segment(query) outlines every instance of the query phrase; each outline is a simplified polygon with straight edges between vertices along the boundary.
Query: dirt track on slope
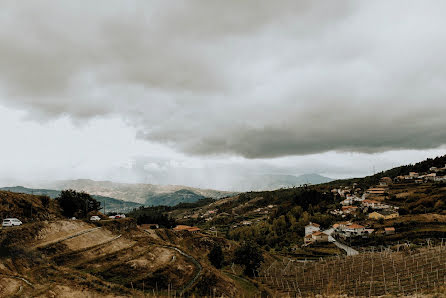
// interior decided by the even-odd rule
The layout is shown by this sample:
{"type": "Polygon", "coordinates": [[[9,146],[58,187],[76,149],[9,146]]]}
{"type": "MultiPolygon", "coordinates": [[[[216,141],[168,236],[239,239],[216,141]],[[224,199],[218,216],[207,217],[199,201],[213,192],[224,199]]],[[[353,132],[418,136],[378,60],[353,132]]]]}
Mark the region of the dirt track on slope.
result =
{"type": "Polygon", "coordinates": [[[80,221],[60,220],[62,221],[51,222],[46,225],[39,233],[35,242],[33,246],[35,248],[42,247],[56,243],[73,235],[79,234],[95,228],[93,225],[80,221]]]}

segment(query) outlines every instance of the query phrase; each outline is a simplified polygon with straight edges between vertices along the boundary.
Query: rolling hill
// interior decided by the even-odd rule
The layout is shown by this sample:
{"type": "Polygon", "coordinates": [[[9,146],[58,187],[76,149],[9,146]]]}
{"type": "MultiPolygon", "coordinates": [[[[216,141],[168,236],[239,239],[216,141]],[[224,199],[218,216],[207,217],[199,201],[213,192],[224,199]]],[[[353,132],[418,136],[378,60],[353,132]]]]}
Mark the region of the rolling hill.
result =
{"type": "Polygon", "coordinates": [[[170,206],[174,206],[180,203],[193,203],[205,198],[207,198],[203,196],[186,189],[182,189],[175,192],[171,193],[162,194],[154,196],[147,200],[147,203],[144,205],[151,205],[155,206],[160,205],[170,206]]]}
{"type": "MultiPolygon", "coordinates": [[[[108,212],[126,212],[143,205],[138,203],[125,201],[103,196],[97,195],[93,195],[91,196],[101,203],[101,206],[106,208],[105,211],[108,212]]],[[[61,191],[57,190],[45,189],[34,189],[28,188],[21,186],[17,186],[13,187],[8,187],[0,188],[0,190],[5,191],[16,193],[28,194],[39,195],[44,195],[48,196],[53,199],[59,196],[61,191]]]]}
{"type": "Polygon", "coordinates": [[[90,194],[106,197],[110,197],[129,202],[134,202],[146,205],[164,205],[168,203],[170,205],[175,205],[182,202],[194,202],[204,197],[218,199],[237,194],[233,192],[230,192],[206,189],[202,189],[184,186],[174,185],[133,184],[118,183],[107,181],[96,181],[84,179],[72,180],[49,182],[42,186],[45,188],[62,190],[63,189],[73,189],[79,191],[84,191],[90,194]],[[163,198],[167,200],[165,203],[163,198]]]}

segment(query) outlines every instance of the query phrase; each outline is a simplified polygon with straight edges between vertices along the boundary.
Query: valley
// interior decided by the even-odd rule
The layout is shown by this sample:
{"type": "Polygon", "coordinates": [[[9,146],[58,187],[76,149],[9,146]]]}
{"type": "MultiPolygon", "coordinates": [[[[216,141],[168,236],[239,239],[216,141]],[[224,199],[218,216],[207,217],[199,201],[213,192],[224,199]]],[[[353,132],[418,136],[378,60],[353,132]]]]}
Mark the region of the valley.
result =
{"type": "MultiPolygon", "coordinates": [[[[424,169],[433,162],[428,160],[399,171],[392,170],[361,179],[334,181],[317,185],[307,185],[270,191],[245,192],[217,199],[200,196],[190,191],[178,190],[176,194],[194,198],[174,205],[170,194],[159,195],[157,202],[165,206],[137,206],[124,216],[110,217],[89,205],[86,216],[82,206],[76,213],[80,218],[75,220],[67,218],[60,197],[51,198],[42,193],[30,194],[0,191],[0,214],[3,218],[13,215],[24,221],[22,226],[3,228],[0,232],[0,294],[30,297],[75,297],[80,295],[96,297],[122,296],[127,297],[213,296],[234,297],[284,297],[297,296],[310,297],[315,294],[338,296],[368,296],[416,294],[420,297],[444,294],[446,237],[446,186],[441,180],[442,167],[428,167],[426,171],[414,174],[413,168],[424,169]],[[99,217],[98,221],[88,220],[93,215],[99,217]],[[397,173],[390,178],[392,171],[397,173]]],[[[89,196],[72,190],[58,194],[72,200],[82,200],[89,196]]]]}

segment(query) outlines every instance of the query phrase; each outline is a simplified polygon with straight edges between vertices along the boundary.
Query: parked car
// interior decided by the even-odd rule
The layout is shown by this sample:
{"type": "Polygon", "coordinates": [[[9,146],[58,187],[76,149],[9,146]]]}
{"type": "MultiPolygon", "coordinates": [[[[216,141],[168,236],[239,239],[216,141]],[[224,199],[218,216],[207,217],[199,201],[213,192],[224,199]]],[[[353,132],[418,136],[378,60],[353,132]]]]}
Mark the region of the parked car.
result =
{"type": "Polygon", "coordinates": [[[109,219],[115,219],[117,217],[113,216],[109,216],[109,219]]]}
{"type": "Polygon", "coordinates": [[[90,221],[99,221],[102,219],[98,216],[91,216],[90,221]]]}
{"type": "Polygon", "coordinates": [[[2,223],[2,227],[8,227],[19,226],[23,224],[19,219],[15,218],[5,218],[2,223]]]}
{"type": "Polygon", "coordinates": [[[115,219],[120,219],[122,217],[119,215],[114,216],[115,219]]]}

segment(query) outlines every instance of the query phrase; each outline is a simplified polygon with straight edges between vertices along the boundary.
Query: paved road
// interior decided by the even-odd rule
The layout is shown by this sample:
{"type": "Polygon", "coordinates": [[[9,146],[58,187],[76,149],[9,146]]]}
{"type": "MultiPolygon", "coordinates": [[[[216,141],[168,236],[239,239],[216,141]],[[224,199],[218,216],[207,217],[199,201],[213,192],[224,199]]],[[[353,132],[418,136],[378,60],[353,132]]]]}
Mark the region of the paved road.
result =
{"type": "Polygon", "coordinates": [[[336,240],[335,238],[331,236],[335,229],[331,228],[324,231],[323,232],[328,235],[329,235],[329,241],[333,243],[339,248],[344,250],[347,254],[347,256],[350,256],[359,254],[360,253],[356,250],[352,248],[337,241],[336,240]]]}

